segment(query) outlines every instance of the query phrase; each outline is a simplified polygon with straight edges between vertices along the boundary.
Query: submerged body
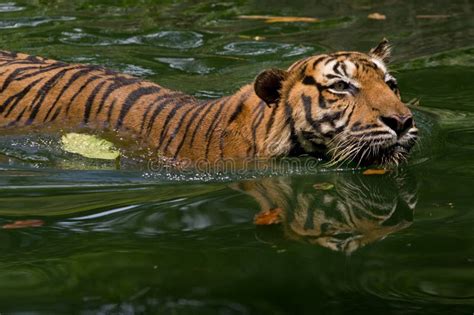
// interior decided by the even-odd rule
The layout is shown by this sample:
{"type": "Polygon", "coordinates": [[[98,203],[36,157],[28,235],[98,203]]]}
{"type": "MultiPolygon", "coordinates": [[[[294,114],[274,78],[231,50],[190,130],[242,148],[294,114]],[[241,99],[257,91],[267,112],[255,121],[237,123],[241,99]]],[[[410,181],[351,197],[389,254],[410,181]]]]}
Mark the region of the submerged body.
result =
{"type": "Polygon", "coordinates": [[[269,120],[270,112],[263,102],[254,94],[251,86],[245,87],[233,96],[211,101],[200,101],[190,96],[164,88],[154,83],[93,66],[83,65],[72,65],[52,60],[21,54],[2,52],[0,56],[0,127],[5,128],[17,128],[29,126],[71,130],[77,128],[88,127],[92,129],[109,129],[130,135],[161,155],[177,158],[202,159],[214,160],[223,157],[243,157],[261,154],[262,148],[254,141],[248,141],[253,137],[262,136],[262,130],[259,126],[269,120]],[[242,119],[249,120],[248,116],[263,117],[253,127],[243,128],[237,126],[242,119]],[[260,103],[256,108],[253,103],[260,103]]]}
{"type": "MultiPolygon", "coordinates": [[[[200,101],[188,95],[161,87],[157,84],[90,65],[74,65],[19,53],[0,52],[0,127],[13,129],[29,126],[69,130],[80,128],[111,130],[131,136],[161,156],[177,159],[216,161],[222,159],[238,159],[322,153],[337,161],[353,159],[374,163],[398,162],[404,158],[416,139],[416,132],[410,112],[400,100],[398,92],[383,63],[383,55],[378,56],[375,49],[372,56],[355,52],[344,52],[310,57],[296,62],[287,71],[273,69],[262,72],[253,84],[246,85],[233,95],[214,100],[200,101]]],[[[378,47],[380,55],[387,52],[378,47]]]]}

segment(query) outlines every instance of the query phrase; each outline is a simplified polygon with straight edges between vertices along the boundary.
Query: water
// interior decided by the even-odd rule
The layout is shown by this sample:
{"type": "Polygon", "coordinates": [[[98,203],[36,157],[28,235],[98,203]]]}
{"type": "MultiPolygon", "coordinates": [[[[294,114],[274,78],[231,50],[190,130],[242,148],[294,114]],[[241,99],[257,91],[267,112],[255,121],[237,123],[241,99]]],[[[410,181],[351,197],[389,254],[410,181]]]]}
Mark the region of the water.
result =
{"type": "Polygon", "coordinates": [[[169,172],[152,172],[142,163],[126,162],[118,171],[115,164],[90,161],[60,151],[53,136],[0,136],[0,313],[5,314],[131,314],[152,313],[175,314],[360,314],[472,314],[474,310],[474,162],[474,4],[470,1],[405,2],[401,1],[246,1],[232,2],[190,1],[81,1],[11,1],[0,4],[0,37],[3,49],[16,50],[71,62],[99,64],[154,81],[171,88],[182,90],[201,98],[214,98],[231,93],[266,67],[285,67],[303,56],[341,49],[367,50],[386,35],[395,45],[393,65],[404,99],[420,98],[420,106],[413,109],[422,132],[422,141],[408,164],[385,175],[362,175],[360,170],[318,170],[305,174],[297,170],[267,174],[250,173],[245,175],[207,174],[181,177],[169,172]],[[267,23],[263,21],[237,19],[239,15],[317,16],[319,23],[267,23]],[[282,210],[280,225],[254,226],[253,219],[261,207],[282,210]],[[381,12],[388,18],[382,21],[368,20],[368,13],[381,12]],[[332,190],[314,189],[315,184],[332,183],[332,190]]]}

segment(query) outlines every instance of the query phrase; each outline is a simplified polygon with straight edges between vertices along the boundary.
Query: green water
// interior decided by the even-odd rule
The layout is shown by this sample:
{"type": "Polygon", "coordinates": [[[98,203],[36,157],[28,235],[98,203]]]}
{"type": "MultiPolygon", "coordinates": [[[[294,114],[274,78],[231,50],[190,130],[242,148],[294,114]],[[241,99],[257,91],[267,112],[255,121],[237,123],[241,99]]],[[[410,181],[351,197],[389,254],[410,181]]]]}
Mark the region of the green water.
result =
{"type": "Polygon", "coordinates": [[[55,140],[31,135],[26,137],[0,136],[0,228],[0,314],[455,314],[474,313],[474,2],[470,1],[281,1],[255,0],[234,2],[125,0],[31,1],[0,3],[0,35],[1,49],[16,50],[71,62],[98,64],[152,80],[170,88],[182,90],[201,98],[212,98],[231,93],[266,67],[284,67],[305,56],[342,49],[366,51],[386,35],[395,45],[393,67],[405,100],[420,98],[420,106],[414,110],[422,139],[408,164],[389,174],[365,176],[358,170],[319,170],[306,174],[273,173],[271,177],[252,173],[239,177],[215,174],[180,175],[150,171],[145,167],[125,163],[119,171],[111,164],[86,161],[60,151],[55,140]],[[237,19],[239,15],[259,14],[309,16],[321,19],[320,23],[276,23],[237,19]],[[283,223],[271,226],[254,226],[253,217],[261,210],[256,198],[270,207],[283,209],[283,223]],[[42,220],[42,226],[14,229],[4,228],[17,220],[42,220]],[[368,13],[383,12],[388,18],[382,21],[368,20],[368,13]],[[313,184],[330,182],[335,188],[317,191],[313,184]]]}

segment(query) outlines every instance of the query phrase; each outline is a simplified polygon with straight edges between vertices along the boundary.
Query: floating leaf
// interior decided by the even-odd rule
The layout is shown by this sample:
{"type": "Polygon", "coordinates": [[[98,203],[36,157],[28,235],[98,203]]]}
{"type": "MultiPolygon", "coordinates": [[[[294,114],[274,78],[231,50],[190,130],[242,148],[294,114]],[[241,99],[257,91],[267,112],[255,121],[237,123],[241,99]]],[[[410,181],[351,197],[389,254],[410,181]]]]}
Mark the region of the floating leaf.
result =
{"type": "Polygon", "coordinates": [[[334,185],[330,183],[326,182],[321,182],[323,183],[317,183],[312,186],[317,190],[330,190],[334,188],[334,185]]]}
{"type": "Polygon", "coordinates": [[[252,36],[254,37],[247,35],[239,35],[239,38],[244,39],[251,39],[257,41],[265,40],[266,38],[262,36],[252,36]]]}
{"type": "Polygon", "coordinates": [[[382,175],[387,173],[388,171],[384,169],[368,169],[363,172],[363,175],[382,175]]]}
{"type": "Polygon", "coordinates": [[[270,225],[277,224],[281,223],[281,216],[283,212],[284,211],[280,208],[276,208],[268,210],[259,212],[254,218],[254,224],[257,225],[270,225]]]}
{"type": "Polygon", "coordinates": [[[32,219],[30,220],[21,220],[15,221],[12,223],[6,224],[2,226],[2,229],[19,229],[24,228],[39,227],[44,225],[44,221],[36,219],[32,219]]]}
{"type": "Polygon", "coordinates": [[[313,23],[321,21],[317,18],[309,17],[283,16],[279,16],[259,15],[242,15],[237,17],[240,19],[253,20],[263,20],[267,23],[291,23],[298,22],[313,23]]]}
{"type": "Polygon", "coordinates": [[[118,150],[115,149],[113,144],[110,142],[93,135],[82,134],[76,133],[70,133],[65,135],[61,139],[63,151],[64,150],[71,153],[75,153],[88,158],[95,159],[99,159],[114,160],[118,158],[120,154],[118,150]]]}
{"type": "Polygon", "coordinates": [[[378,20],[386,20],[386,16],[383,14],[376,12],[369,14],[368,17],[369,19],[378,20]]]}
{"type": "Polygon", "coordinates": [[[437,15],[416,15],[416,18],[419,19],[444,19],[452,17],[452,15],[446,15],[441,14],[437,15]]]}

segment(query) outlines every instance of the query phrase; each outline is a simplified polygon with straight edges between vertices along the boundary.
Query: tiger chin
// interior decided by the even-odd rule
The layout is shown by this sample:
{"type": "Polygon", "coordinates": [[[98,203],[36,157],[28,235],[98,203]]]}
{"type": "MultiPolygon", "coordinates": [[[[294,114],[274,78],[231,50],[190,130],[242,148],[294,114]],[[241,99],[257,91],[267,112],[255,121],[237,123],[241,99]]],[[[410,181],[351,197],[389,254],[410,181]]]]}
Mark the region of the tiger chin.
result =
{"type": "Polygon", "coordinates": [[[418,132],[411,112],[401,100],[396,80],[389,72],[386,65],[390,58],[390,44],[384,39],[378,46],[365,53],[345,51],[308,57],[296,62],[286,70],[270,69],[261,72],[252,84],[248,84],[232,95],[213,100],[198,100],[186,94],[168,89],[151,82],[91,65],[69,64],[49,59],[13,52],[0,51],[0,129],[23,130],[30,128],[61,131],[74,130],[108,131],[135,139],[141,147],[149,149],[154,155],[174,161],[205,161],[212,163],[226,159],[238,160],[305,155],[325,156],[331,164],[347,163],[387,165],[403,162],[416,142],[418,132]]]}

